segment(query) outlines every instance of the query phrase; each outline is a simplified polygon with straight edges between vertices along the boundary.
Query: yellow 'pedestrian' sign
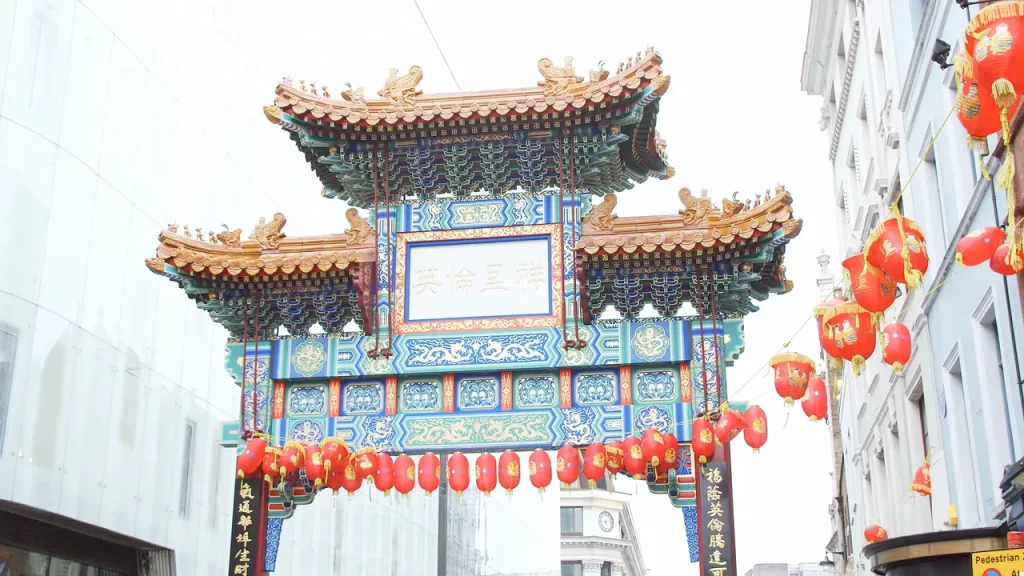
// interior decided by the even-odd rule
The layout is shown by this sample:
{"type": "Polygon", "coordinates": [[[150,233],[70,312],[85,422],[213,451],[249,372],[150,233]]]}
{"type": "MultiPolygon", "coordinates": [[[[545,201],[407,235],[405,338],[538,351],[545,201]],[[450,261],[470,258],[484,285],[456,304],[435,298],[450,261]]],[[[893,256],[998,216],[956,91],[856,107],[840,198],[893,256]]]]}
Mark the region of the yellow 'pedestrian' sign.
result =
{"type": "Polygon", "coordinates": [[[972,570],[973,576],[1024,576],[1024,549],[1012,549],[972,553],[972,570]]]}

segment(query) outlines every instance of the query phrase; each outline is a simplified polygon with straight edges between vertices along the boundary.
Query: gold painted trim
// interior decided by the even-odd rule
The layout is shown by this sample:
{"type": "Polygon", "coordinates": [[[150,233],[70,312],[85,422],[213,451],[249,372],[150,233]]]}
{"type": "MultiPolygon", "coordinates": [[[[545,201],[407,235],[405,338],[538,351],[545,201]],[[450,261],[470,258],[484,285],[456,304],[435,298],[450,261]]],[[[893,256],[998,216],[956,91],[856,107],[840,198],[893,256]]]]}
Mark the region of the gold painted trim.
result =
{"type": "Polygon", "coordinates": [[[501,330],[560,327],[562,310],[564,303],[561,297],[563,281],[563,245],[559,223],[529,226],[485,228],[401,233],[397,235],[395,258],[395,300],[396,305],[395,334],[414,334],[484,330],[501,330]],[[406,257],[409,245],[443,241],[479,240],[503,238],[515,238],[529,236],[550,236],[551,313],[546,315],[448,320],[406,321],[406,257]]]}

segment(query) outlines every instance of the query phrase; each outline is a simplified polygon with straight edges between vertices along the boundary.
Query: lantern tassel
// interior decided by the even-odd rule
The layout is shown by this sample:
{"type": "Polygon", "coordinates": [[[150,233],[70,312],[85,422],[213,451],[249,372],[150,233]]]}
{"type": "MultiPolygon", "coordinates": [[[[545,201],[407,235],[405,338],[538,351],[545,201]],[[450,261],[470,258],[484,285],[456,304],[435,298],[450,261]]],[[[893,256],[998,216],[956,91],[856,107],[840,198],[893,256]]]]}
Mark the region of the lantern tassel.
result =
{"type": "Polygon", "coordinates": [[[997,104],[1004,110],[1010,109],[1017,100],[1017,95],[1014,86],[1008,79],[1001,78],[994,81],[991,88],[993,96],[997,104]]]}
{"type": "Polygon", "coordinates": [[[978,137],[968,136],[968,147],[978,153],[979,157],[979,163],[982,175],[986,181],[991,181],[991,176],[988,170],[985,159],[990,153],[987,139],[978,137]]]}

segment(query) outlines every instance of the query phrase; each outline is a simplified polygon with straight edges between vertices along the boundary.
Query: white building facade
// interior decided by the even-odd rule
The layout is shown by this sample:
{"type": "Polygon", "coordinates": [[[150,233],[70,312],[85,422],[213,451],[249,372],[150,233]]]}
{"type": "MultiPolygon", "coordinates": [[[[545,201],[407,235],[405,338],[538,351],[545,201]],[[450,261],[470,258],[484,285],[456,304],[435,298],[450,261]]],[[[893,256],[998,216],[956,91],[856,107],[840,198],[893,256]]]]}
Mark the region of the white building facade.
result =
{"type": "MultiPolygon", "coordinates": [[[[952,66],[943,70],[930,59],[936,38],[951,44],[955,55],[970,14],[951,0],[812,0],[802,78],[803,91],[823,98],[822,127],[830,136],[829,160],[833,163],[836,227],[841,246],[840,261],[862,250],[868,232],[885,217],[894,202],[923,228],[931,262],[922,287],[899,298],[882,322],[898,320],[911,328],[914,356],[899,374],[883,363],[878,350],[856,377],[848,365],[843,374],[839,410],[845,486],[847,534],[839,534],[848,562],[845,573],[869,574],[863,554],[865,527],[878,523],[893,537],[952,529],[999,525],[1002,505],[998,486],[1003,468],[1020,457],[1024,414],[1021,409],[1020,368],[1021,313],[1016,279],[996,275],[984,265],[965,269],[955,264],[956,242],[976,227],[1000,224],[1006,217],[1005,203],[980,176],[977,157],[967,148],[965,132],[951,111],[957,98],[952,66]],[[929,499],[909,490],[915,471],[928,455],[930,459],[933,491],[929,499]]],[[[988,160],[994,174],[998,160],[988,160]]]]}
{"type": "Polygon", "coordinates": [[[563,488],[560,492],[561,576],[646,576],[647,570],[645,565],[629,503],[630,495],[615,491],[614,480],[608,475],[594,490],[584,486],[586,481],[582,479],[570,489],[563,488]]]}
{"type": "MultiPolygon", "coordinates": [[[[279,26],[277,13],[253,11],[250,3],[237,0],[165,2],[141,0],[0,0],[0,570],[3,574],[136,574],[140,555],[153,570],[171,564],[179,575],[226,574],[235,453],[220,446],[222,423],[238,419],[239,394],[223,367],[226,333],[170,284],[146,269],[161,230],[171,221],[217,231],[225,220],[248,231],[260,217],[287,210],[294,234],[340,229],[345,205],[324,202],[312,177],[303,186],[301,164],[288,141],[267,126],[261,110],[279,77],[304,58],[298,53],[285,54],[261,41],[279,26]],[[25,539],[29,531],[53,536],[45,543],[25,539]]],[[[394,550],[418,557],[400,565],[402,575],[435,575],[438,544],[438,502],[417,493],[401,501],[364,490],[354,500],[325,494],[285,524],[278,574],[307,574],[314,561],[321,574],[395,574],[394,550]]],[[[473,556],[455,555],[456,575],[476,574],[473,556]]],[[[472,530],[451,540],[473,550],[472,530]]]]}

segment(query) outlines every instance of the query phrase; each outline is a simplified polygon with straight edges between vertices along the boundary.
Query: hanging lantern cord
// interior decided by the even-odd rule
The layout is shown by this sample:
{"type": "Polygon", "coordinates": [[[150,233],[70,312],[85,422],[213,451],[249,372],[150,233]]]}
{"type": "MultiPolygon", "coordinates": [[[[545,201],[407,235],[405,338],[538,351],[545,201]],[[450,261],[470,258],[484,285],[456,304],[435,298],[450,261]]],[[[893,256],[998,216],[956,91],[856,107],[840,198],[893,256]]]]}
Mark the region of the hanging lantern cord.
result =
{"type": "MultiPolygon", "coordinates": [[[[247,363],[248,318],[248,292],[246,291],[243,296],[242,302],[243,306],[243,335],[242,339],[243,347],[243,358],[241,374],[240,415],[240,421],[241,439],[246,440],[252,436],[246,428],[245,411],[244,403],[245,401],[245,370],[247,363]]],[[[256,367],[254,361],[254,369],[256,367]]]]}

